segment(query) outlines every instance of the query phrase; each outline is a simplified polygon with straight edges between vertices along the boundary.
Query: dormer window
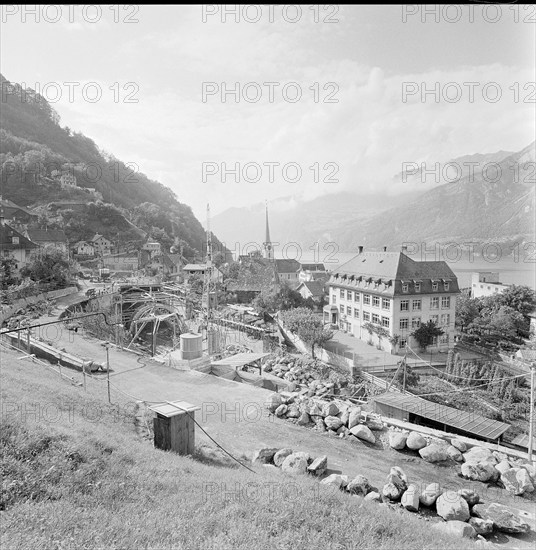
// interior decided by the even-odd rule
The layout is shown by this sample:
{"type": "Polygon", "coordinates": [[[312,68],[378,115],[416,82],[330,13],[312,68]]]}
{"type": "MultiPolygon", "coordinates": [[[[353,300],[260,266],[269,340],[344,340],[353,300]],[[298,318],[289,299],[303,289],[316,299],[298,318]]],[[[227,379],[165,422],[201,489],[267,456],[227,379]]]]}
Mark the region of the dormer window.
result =
{"type": "Polygon", "coordinates": [[[450,287],[450,283],[447,281],[445,282],[444,283],[444,290],[447,291],[448,291],[450,287]]]}
{"type": "Polygon", "coordinates": [[[413,283],[415,284],[415,292],[420,292],[421,290],[421,284],[422,283],[418,282],[413,283]]]}
{"type": "Polygon", "coordinates": [[[432,284],[432,291],[438,291],[438,283],[437,281],[433,281],[432,284]]]}
{"type": "Polygon", "coordinates": [[[402,286],[402,291],[403,293],[407,293],[409,289],[409,287],[408,283],[404,283],[403,281],[402,286]]]}

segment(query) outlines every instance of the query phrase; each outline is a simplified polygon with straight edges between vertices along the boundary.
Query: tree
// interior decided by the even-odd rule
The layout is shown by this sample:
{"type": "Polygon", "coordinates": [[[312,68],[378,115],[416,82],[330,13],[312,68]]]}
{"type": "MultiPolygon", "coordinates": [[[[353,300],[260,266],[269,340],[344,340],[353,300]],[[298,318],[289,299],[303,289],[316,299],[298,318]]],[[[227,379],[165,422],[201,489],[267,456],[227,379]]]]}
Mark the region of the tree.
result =
{"type": "Polygon", "coordinates": [[[46,249],[38,252],[30,264],[21,269],[21,275],[39,283],[47,283],[56,288],[65,287],[70,280],[73,265],[67,255],[57,249],[46,249]]]}
{"type": "Polygon", "coordinates": [[[432,343],[434,338],[443,335],[444,331],[440,328],[431,320],[421,325],[410,334],[416,339],[422,351],[425,351],[427,347],[432,343]]]}
{"type": "Polygon", "coordinates": [[[479,303],[477,299],[472,299],[468,293],[463,293],[456,299],[456,313],[455,324],[463,332],[479,315],[479,303]]]}
{"type": "Polygon", "coordinates": [[[316,315],[308,308],[300,307],[281,312],[281,319],[286,328],[298,335],[299,338],[311,346],[311,353],[313,358],[315,358],[314,349],[316,345],[322,345],[333,337],[333,332],[324,328],[323,320],[316,315]]]}
{"type": "Polygon", "coordinates": [[[283,284],[279,290],[275,291],[263,291],[253,300],[253,307],[260,313],[272,313],[276,311],[282,311],[294,308],[307,308],[312,310],[315,304],[303,298],[300,293],[290,288],[287,284],[283,284]]]}
{"type": "Polygon", "coordinates": [[[404,386],[404,377],[405,379],[405,385],[414,387],[418,385],[420,378],[420,376],[407,364],[400,368],[398,373],[396,379],[400,386],[404,386]]]}
{"type": "Polygon", "coordinates": [[[524,316],[528,315],[536,306],[536,294],[534,290],[527,286],[513,285],[497,296],[501,304],[501,305],[510,307],[524,316]]]}
{"type": "Polygon", "coordinates": [[[9,286],[15,284],[18,280],[15,274],[16,270],[16,259],[9,257],[2,257],[0,261],[0,279],[1,289],[4,290],[9,286]]]}

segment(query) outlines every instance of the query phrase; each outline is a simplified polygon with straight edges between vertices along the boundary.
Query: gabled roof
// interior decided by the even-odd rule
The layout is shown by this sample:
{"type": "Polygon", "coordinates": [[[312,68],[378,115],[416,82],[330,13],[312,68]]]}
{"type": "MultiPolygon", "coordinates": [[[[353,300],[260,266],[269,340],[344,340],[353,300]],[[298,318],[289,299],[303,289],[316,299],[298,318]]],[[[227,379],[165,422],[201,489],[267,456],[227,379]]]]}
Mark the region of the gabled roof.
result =
{"type": "Polygon", "coordinates": [[[37,245],[8,225],[2,224],[0,227],[0,249],[5,250],[32,249],[37,248],[37,245]],[[13,237],[18,237],[19,241],[18,244],[13,242],[13,237]]]}
{"type": "Polygon", "coordinates": [[[29,238],[32,242],[39,243],[47,242],[64,243],[69,243],[63,230],[55,229],[48,230],[46,229],[28,229],[27,234],[29,238]]]}
{"type": "Polygon", "coordinates": [[[323,263],[302,263],[301,265],[301,269],[305,271],[319,271],[323,272],[326,271],[325,267],[323,263]]]}
{"type": "Polygon", "coordinates": [[[307,288],[310,292],[313,297],[320,297],[324,295],[324,283],[317,281],[306,281],[308,282],[303,282],[298,286],[298,290],[303,286],[307,288]]]}
{"type": "Polygon", "coordinates": [[[295,273],[301,269],[301,265],[297,260],[293,259],[276,259],[274,260],[276,267],[278,273],[295,273]]]}
{"type": "Polygon", "coordinates": [[[99,239],[102,238],[109,242],[111,242],[102,235],[97,233],[97,234],[93,235],[95,236],[91,239],[91,242],[95,242],[99,239]]]}
{"type": "Polygon", "coordinates": [[[7,208],[19,210],[30,216],[35,217],[37,217],[37,215],[31,212],[27,209],[24,207],[22,207],[11,201],[6,199],[1,198],[0,201],[0,207],[5,208],[7,208]]]}

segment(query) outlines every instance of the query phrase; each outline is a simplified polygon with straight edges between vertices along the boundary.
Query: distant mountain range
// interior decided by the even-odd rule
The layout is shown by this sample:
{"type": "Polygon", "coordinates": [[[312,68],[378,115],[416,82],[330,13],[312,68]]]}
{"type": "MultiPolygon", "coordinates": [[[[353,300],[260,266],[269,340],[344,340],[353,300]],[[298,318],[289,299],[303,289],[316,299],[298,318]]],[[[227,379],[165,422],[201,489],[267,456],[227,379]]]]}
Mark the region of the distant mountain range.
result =
{"type": "MultiPolygon", "coordinates": [[[[269,207],[270,226],[272,241],[283,243],[298,242],[305,250],[315,243],[335,242],[339,251],[355,251],[360,244],[368,248],[399,247],[403,242],[434,243],[498,241],[496,242],[534,242],[535,190],[535,142],[518,153],[503,151],[491,154],[466,155],[450,161],[449,169],[443,169],[448,163],[441,164],[439,182],[434,177],[414,169],[410,173],[394,175],[393,184],[403,177],[409,191],[397,196],[375,195],[363,195],[347,192],[328,195],[302,203],[290,197],[270,202],[269,207]],[[430,188],[425,192],[420,191],[424,187],[430,188]]],[[[222,240],[231,248],[238,242],[245,244],[244,234],[252,236],[247,240],[261,243],[264,239],[264,205],[260,203],[250,208],[232,208],[214,217],[213,226],[222,240]]],[[[425,168],[430,169],[434,165],[427,162],[425,168]]]]}

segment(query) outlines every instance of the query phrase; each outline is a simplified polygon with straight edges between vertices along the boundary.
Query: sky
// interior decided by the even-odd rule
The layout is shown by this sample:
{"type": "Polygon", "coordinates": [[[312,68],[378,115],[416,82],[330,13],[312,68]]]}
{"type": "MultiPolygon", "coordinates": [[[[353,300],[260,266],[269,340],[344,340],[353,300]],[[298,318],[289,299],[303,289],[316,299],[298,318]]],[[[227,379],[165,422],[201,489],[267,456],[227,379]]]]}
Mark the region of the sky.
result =
{"type": "Polygon", "coordinates": [[[98,146],[171,188],[203,221],[207,202],[215,214],[231,208],[289,196],[295,203],[342,191],[395,194],[407,191],[407,181],[397,175],[411,162],[428,167],[468,154],[521,150],[535,139],[535,6],[477,4],[472,5],[404,6],[244,6],[221,5],[187,6],[38,6],[35,14],[30,6],[2,6],[0,48],[1,72],[9,80],[39,90],[61,116],[61,124],[91,137],[98,146]]]}

